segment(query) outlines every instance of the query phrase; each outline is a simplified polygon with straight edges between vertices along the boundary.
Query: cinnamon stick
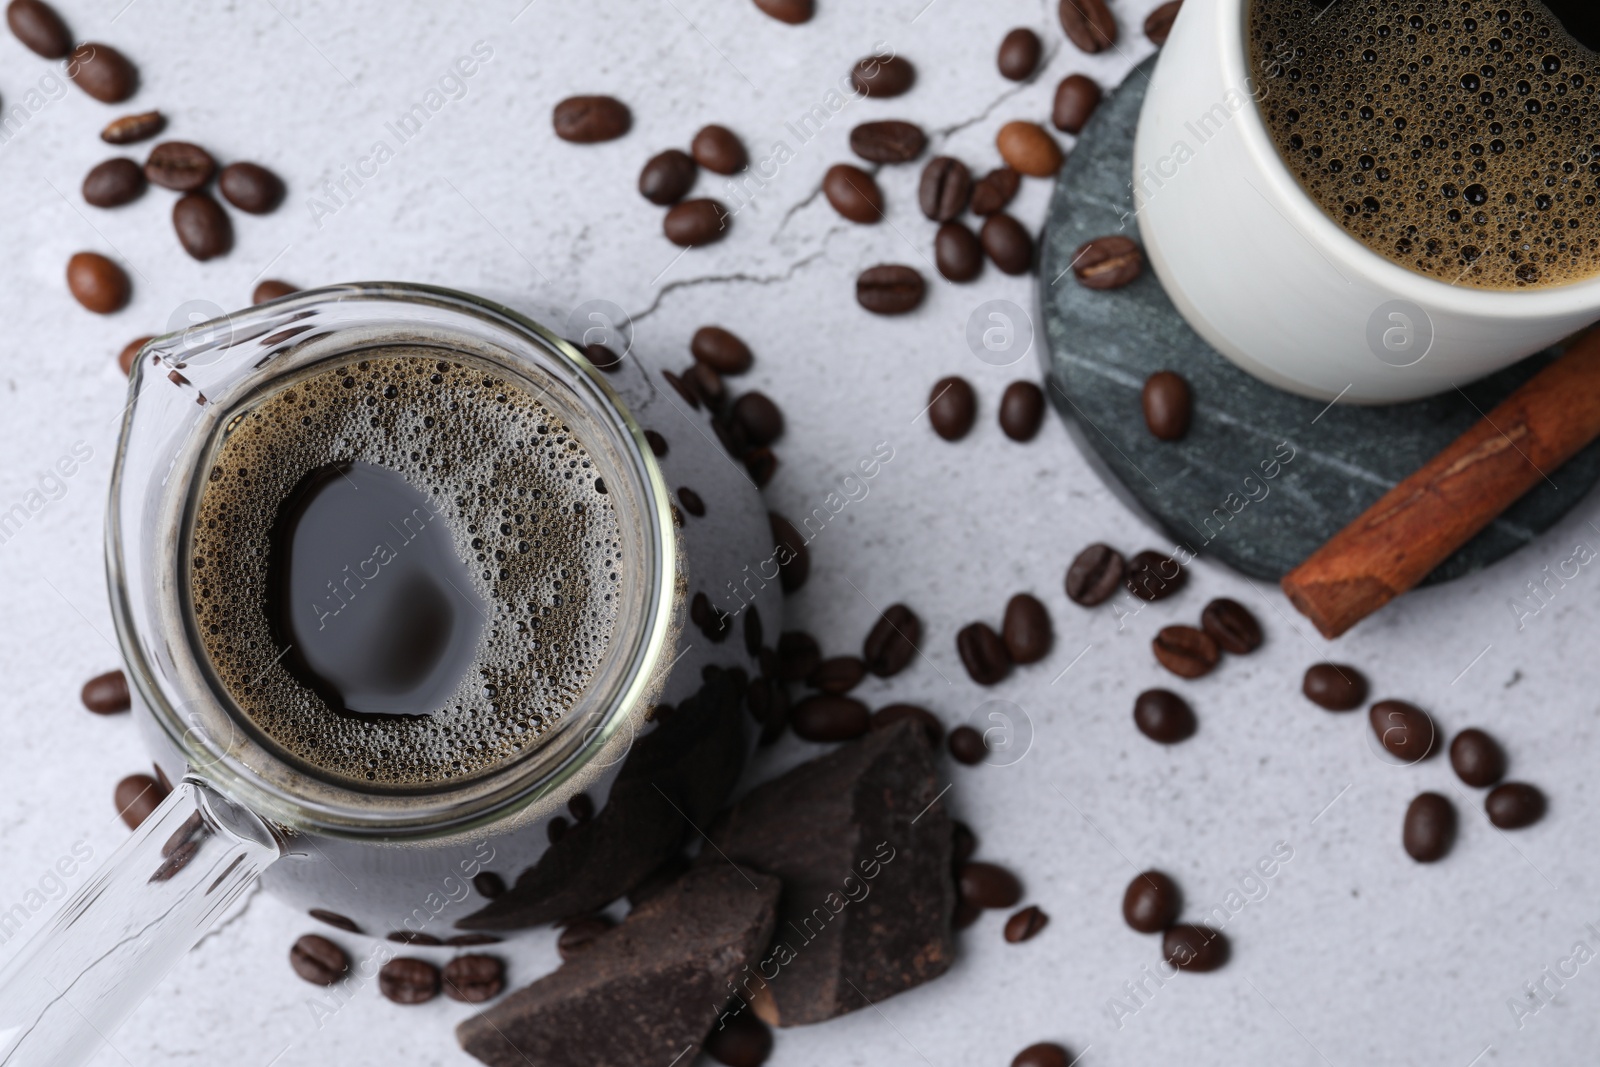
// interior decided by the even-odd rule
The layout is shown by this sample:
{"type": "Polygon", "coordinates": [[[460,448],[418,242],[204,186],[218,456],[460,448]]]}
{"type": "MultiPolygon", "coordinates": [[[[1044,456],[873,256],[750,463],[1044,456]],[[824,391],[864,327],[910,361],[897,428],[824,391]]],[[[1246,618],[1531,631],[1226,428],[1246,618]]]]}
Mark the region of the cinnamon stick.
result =
{"type": "Polygon", "coordinates": [[[1600,435],[1600,331],[1592,331],[1575,342],[1563,355],[1537,374],[1415,474],[1408,477],[1281,580],[1281,586],[1293,604],[1328,638],[1335,638],[1417,583],[1548,474],[1600,435]]]}

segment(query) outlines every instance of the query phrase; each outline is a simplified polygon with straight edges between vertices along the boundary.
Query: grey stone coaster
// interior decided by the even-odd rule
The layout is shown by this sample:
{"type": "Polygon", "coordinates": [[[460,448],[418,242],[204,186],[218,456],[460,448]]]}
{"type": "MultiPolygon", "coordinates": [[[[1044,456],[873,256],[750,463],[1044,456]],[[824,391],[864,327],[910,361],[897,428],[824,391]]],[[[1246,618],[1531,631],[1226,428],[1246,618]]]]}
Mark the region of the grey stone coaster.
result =
{"type": "MultiPolygon", "coordinates": [[[[1208,346],[1180,317],[1152,271],[1121,291],[1097,292],[1079,286],[1068,268],[1075,250],[1092,237],[1121,233],[1138,239],[1130,186],[1134,135],[1154,57],[1135,70],[1101,105],[1058,178],[1044,233],[1040,281],[1047,393],[1108,484],[1170,537],[1163,550],[1179,543],[1257,579],[1278,580],[1407,475],[1418,469],[1557,354],[1543,352],[1489,378],[1423,401],[1379,408],[1323,403],[1280,391],[1247,375],[1208,346]],[[1190,382],[1195,400],[1193,424],[1184,441],[1163,443],[1149,434],[1142,417],[1141,389],[1151,372],[1173,369],[1190,382]]],[[[1553,526],[1600,480],[1599,444],[1586,448],[1430,574],[1428,584],[1467,575],[1507,556],[1553,526]]]]}

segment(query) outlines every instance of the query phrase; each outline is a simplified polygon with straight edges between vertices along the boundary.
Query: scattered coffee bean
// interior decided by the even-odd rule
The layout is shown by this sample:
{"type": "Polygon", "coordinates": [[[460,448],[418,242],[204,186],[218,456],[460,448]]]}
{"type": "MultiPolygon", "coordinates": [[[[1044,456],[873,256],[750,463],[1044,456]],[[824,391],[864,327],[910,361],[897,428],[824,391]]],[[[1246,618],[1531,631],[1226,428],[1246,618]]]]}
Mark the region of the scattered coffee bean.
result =
{"type": "Polygon", "coordinates": [[[102,715],[113,714],[129,710],[131,703],[130,691],[124,673],[120,670],[113,670],[91,678],[81,689],[82,704],[91,712],[102,715]]]}
{"type": "Polygon", "coordinates": [[[805,680],[822,660],[819,645],[810,634],[800,631],[787,631],[780,634],[776,647],[777,665],[777,675],[780,680],[791,682],[800,682],[805,680]]]}
{"type": "Polygon", "coordinates": [[[1347,665],[1319,662],[1306,670],[1302,685],[1302,692],[1312,702],[1329,711],[1344,711],[1353,710],[1365,702],[1368,692],[1368,686],[1365,677],[1354,668],[1347,665]]]}
{"type": "Polygon", "coordinates": [[[977,851],[977,840],[969,825],[959,820],[952,819],[951,823],[952,835],[952,869],[958,871],[977,851]]]}
{"type": "Polygon", "coordinates": [[[861,682],[867,673],[865,665],[858,657],[845,655],[822,660],[808,675],[805,682],[813,688],[832,695],[844,695],[861,682]]]}
{"type": "Polygon", "coordinates": [[[952,919],[952,927],[957,930],[962,930],[971,926],[981,917],[982,909],[958,898],[952,919]]]}
{"type": "Polygon", "coordinates": [[[1181,891],[1173,878],[1158,870],[1147,870],[1135,876],[1126,887],[1122,907],[1123,918],[1129,927],[1141,933],[1157,933],[1172,925],[1179,915],[1182,899],[1181,891]]]}
{"type": "Polygon", "coordinates": [[[1051,135],[1039,124],[1022,120],[1015,120],[1002,125],[996,137],[996,145],[1002,159],[1014,169],[1025,175],[1036,177],[1051,177],[1059,170],[1064,160],[1062,151],[1051,135]]]}
{"type": "Polygon", "coordinates": [[[1151,42],[1160,48],[1166,42],[1182,4],[1182,0],[1169,0],[1152,11],[1147,17],[1144,23],[1144,33],[1151,42]]]}
{"type": "Polygon", "coordinates": [[[144,166],[145,177],[153,184],[179,192],[190,192],[200,188],[210,180],[217,168],[213,157],[201,147],[190,143],[173,141],[159,143],[152,150],[144,166]]]}
{"type": "Polygon", "coordinates": [[[113,158],[98,164],[87,173],[82,186],[82,194],[85,201],[93,207],[109,208],[123,205],[137,199],[146,190],[146,180],[143,170],[134,161],[124,158],[113,158]]]}
{"type": "Polygon", "coordinates": [[[679,487],[678,492],[679,501],[686,512],[697,517],[703,517],[707,511],[702,498],[694,491],[687,487],[679,487]]]}
{"type": "MultiPolygon", "coordinates": [[[[742,394],[733,404],[731,416],[743,429],[750,444],[759,447],[769,445],[783,435],[785,423],[781,410],[769,397],[757,390],[742,394]]],[[[707,364],[697,364],[703,368],[707,364]]]]}
{"type": "Polygon", "coordinates": [[[360,926],[351,919],[340,914],[323,909],[308,909],[308,915],[319,921],[351,933],[362,933],[360,926]]]}
{"type": "Polygon", "coordinates": [[[11,0],[6,12],[7,22],[12,32],[25,47],[47,59],[64,59],[72,49],[72,35],[57,12],[42,0],[11,0]]]}
{"type": "Polygon", "coordinates": [[[1226,598],[1219,598],[1208,603],[1202,612],[1201,625],[1223,651],[1235,655],[1245,655],[1260,647],[1264,638],[1259,623],[1250,611],[1236,601],[1226,598]]]}
{"type": "Polygon", "coordinates": [[[716,326],[704,326],[697,330],[690,343],[691,352],[696,360],[709,366],[722,375],[738,375],[749,370],[753,362],[753,356],[749,348],[739,337],[727,330],[716,326]]]}
{"type": "MultiPolygon", "coordinates": [[[[1166,961],[1182,970],[1198,972],[1210,972],[1226,964],[1230,954],[1230,944],[1222,932],[1202,925],[1178,924],[1167,928],[1163,935],[1163,955],[1166,961]]],[[[1064,4],[1073,0],[1063,0],[1064,4]]]]}
{"type": "Polygon", "coordinates": [[[449,998],[463,1003],[483,1003],[499,995],[504,988],[504,964],[496,957],[479,954],[466,954],[453,959],[446,964],[442,975],[444,991],[449,998]]]}
{"type": "Polygon", "coordinates": [[[971,177],[966,165],[952,157],[940,156],[932,159],[925,166],[919,182],[919,205],[925,216],[934,221],[943,222],[956,218],[967,208],[971,191],[971,177]]]}
{"type": "Polygon", "coordinates": [[[1164,689],[1153,689],[1140,693],[1135,702],[1133,715],[1136,726],[1144,735],[1161,744],[1174,744],[1186,740],[1197,731],[1197,718],[1188,703],[1175,693],[1164,689]]]}
{"type": "Polygon", "coordinates": [[[1026,228],[1012,216],[1003,212],[996,212],[988,217],[982,226],[981,241],[983,249],[1002,272],[1013,276],[1025,274],[1032,268],[1034,256],[1034,242],[1026,228]]]}
{"type": "Polygon", "coordinates": [[[656,431],[647,429],[643,432],[647,442],[656,458],[664,458],[669,450],[669,445],[665,438],[656,431]]]}
{"type": "Polygon", "coordinates": [[[232,247],[233,235],[228,215],[218,202],[206,193],[189,193],[177,200],[173,210],[173,221],[180,243],[194,259],[205,261],[227,253],[232,247]]]}
{"type": "Polygon", "coordinates": [[[1124,575],[1124,586],[1134,595],[1147,601],[1158,601],[1174,595],[1186,585],[1187,573],[1177,561],[1156,550],[1147,550],[1137,554],[1127,563],[1124,575]]]}
{"type": "Polygon", "coordinates": [[[592,945],[595,939],[610,931],[615,925],[614,921],[604,914],[583,915],[565,922],[557,939],[557,951],[563,961],[569,960],[592,945]]]}
{"type": "Polygon", "coordinates": [[[678,149],[668,149],[654,156],[646,163],[639,176],[638,187],[641,194],[652,203],[663,206],[674,204],[686,195],[694,183],[697,173],[697,165],[692,157],[678,149]]]}
{"type": "Polygon", "coordinates": [[[67,269],[67,282],[69,290],[83,307],[98,314],[111,314],[123,308],[128,301],[131,291],[130,281],[121,267],[103,255],[90,252],[79,252],[70,257],[67,269]]]}
{"type": "Polygon", "coordinates": [[[1069,567],[1065,579],[1065,593],[1072,601],[1086,607],[1092,607],[1104,602],[1123,584],[1127,564],[1120,553],[1104,544],[1096,543],[1088,546],[1077,555],[1069,567]]]}
{"type": "Polygon", "coordinates": [[[119,117],[102,129],[100,138],[107,143],[118,145],[125,145],[146,140],[160,133],[165,128],[165,118],[158,110],[119,117]]]}
{"type": "Polygon", "coordinates": [[[810,20],[814,13],[814,0],[754,0],[756,7],[771,18],[790,24],[801,24],[810,20]]]}
{"type": "Polygon", "coordinates": [[[961,866],[957,875],[958,888],[961,899],[983,909],[1001,909],[1013,907],[1019,902],[1022,895],[1022,885],[1012,873],[994,864],[976,861],[969,861],[961,866]]]}
{"type": "Polygon", "coordinates": [[[960,221],[952,220],[942,224],[937,232],[935,240],[935,262],[940,274],[950,281],[960,283],[974,280],[981,271],[983,263],[983,248],[977,236],[960,221]]]}
{"type": "Polygon", "coordinates": [[[108,45],[86,41],[73,49],[67,61],[66,73],[75,84],[93,98],[107,104],[119,103],[129,98],[136,91],[139,81],[137,69],[124,55],[108,45]]]}
{"type": "Polygon", "coordinates": [[[1042,424],[1045,401],[1042,390],[1030,381],[1016,381],[1009,384],[1003,393],[999,409],[999,423],[1006,436],[1015,441],[1028,442],[1036,435],[1042,424]]]}
{"type": "Polygon", "coordinates": [[[1374,704],[1369,712],[1370,724],[1380,743],[1388,752],[1408,763],[1417,762],[1432,755],[1438,744],[1439,736],[1433,720],[1423,709],[1399,700],[1386,700],[1374,704]]]}
{"type": "Polygon", "coordinates": [[[218,177],[218,188],[226,200],[240,210],[253,214],[264,214],[273,211],[282,201],[285,191],[283,183],[273,172],[257,164],[248,162],[235,162],[223,168],[218,177]]]}
{"type": "Polygon", "coordinates": [[[1531,825],[1542,817],[1546,809],[1546,800],[1542,791],[1529,783],[1509,782],[1500,785],[1489,792],[1485,799],[1485,809],[1491,822],[1497,827],[1503,829],[1517,829],[1531,825]]]}
{"type": "Polygon", "coordinates": [[[1018,943],[1029,940],[1038,934],[1049,923],[1049,917],[1036,906],[1030,906],[1015,913],[1009,917],[1004,927],[1004,939],[1010,943],[1018,943]]]}
{"type": "Polygon", "coordinates": [[[1098,54],[1115,44],[1118,35],[1115,20],[1104,0],[1060,0],[1058,11],[1059,20],[1067,37],[1082,51],[1089,54],[1098,54]]]}
{"type": "Polygon", "coordinates": [[[134,362],[145,344],[152,340],[154,336],[144,336],[133,340],[126,345],[119,354],[117,360],[119,367],[125,375],[131,375],[134,362]]]}
{"type": "Polygon", "coordinates": [[[552,116],[554,131],[558,137],[569,142],[586,144],[609,141],[625,135],[631,127],[631,113],[626,105],[613,97],[601,95],[571,96],[555,105],[552,116]]]}
{"type": "Polygon", "coordinates": [[[697,390],[675,373],[662,369],[662,377],[671,386],[675,393],[687,403],[693,410],[700,410],[702,403],[701,398],[697,390]]]}
{"type": "Polygon", "coordinates": [[[1066,77],[1059,83],[1054,100],[1051,123],[1059,130],[1076,135],[1082,131],[1102,99],[1102,91],[1097,83],[1083,74],[1074,74],[1066,77]]]}
{"type": "Polygon", "coordinates": [[[997,57],[998,68],[1003,77],[1013,81],[1024,81],[1032,76],[1038,66],[1042,53],[1042,43],[1036,33],[1029,29],[1020,27],[1010,31],[1003,39],[997,57]]]}
{"type": "Polygon", "coordinates": [[[920,618],[904,604],[896,603],[884,610],[863,642],[863,660],[868,670],[876,676],[886,678],[898,674],[908,666],[917,652],[917,643],[921,640],[922,630],[920,618]]]}
{"type": "Polygon", "coordinates": [[[975,765],[983,761],[988,755],[987,745],[982,734],[971,726],[961,725],[951,731],[948,738],[947,746],[952,758],[965,765],[975,765]]]}
{"type": "Polygon", "coordinates": [[[748,152],[739,137],[724,126],[712,124],[704,127],[694,136],[690,148],[690,154],[699,165],[716,174],[731,175],[743,170],[748,164],[748,152]]]}
{"type": "Polygon", "coordinates": [[[592,343],[582,347],[584,355],[595,368],[609,374],[615,374],[621,367],[624,359],[608,346],[598,343],[592,343]]]}
{"type": "Polygon", "coordinates": [[[873,176],[855,165],[841,163],[830,167],[825,176],[822,187],[827,200],[842,217],[854,222],[868,224],[878,222],[883,216],[883,196],[873,176]]]}
{"type": "Polygon", "coordinates": [[[1044,658],[1051,648],[1053,637],[1051,618],[1044,604],[1030,594],[1022,593],[1012,597],[1006,607],[1002,629],[1003,640],[1012,662],[1016,664],[1031,664],[1044,658]]]}
{"type": "Polygon", "coordinates": [[[925,294],[925,283],[919,272],[906,265],[884,264],[868,268],[858,278],[856,286],[857,301],[866,310],[879,315],[896,315],[909,313],[919,306],[925,294]]]}
{"type": "Polygon", "coordinates": [[[970,207],[973,213],[980,216],[987,216],[1003,210],[1013,199],[1021,184],[1021,174],[1009,166],[1003,166],[994,170],[972,185],[970,207]]]}
{"type": "Polygon", "coordinates": [[[294,943],[289,954],[291,966],[297,975],[309,983],[324,986],[333,986],[349,972],[349,960],[347,954],[333,942],[319,935],[303,935],[294,943]]]}
{"type": "Polygon", "coordinates": [[[257,305],[281,298],[299,291],[297,287],[293,286],[286,282],[274,279],[266,279],[259,283],[255,288],[252,295],[252,303],[257,305]]]}
{"type": "Polygon", "coordinates": [[[494,872],[484,871],[473,877],[473,885],[477,892],[486,898],[493,899],[503,895],[507,889],[504,879],[494,872]]]}
{"type": "Polygon", "coordinates": [[[944,739],[944,730],[942,722],[931,711],[917,705],[899,703],[885,706],[873,713],[871,725],[872,729],[886,729],[903,720],[909,719],[915,722],[921,730],[930,747],[937,748],[944,739]]]}
{"type": "Polygon", "coordinates": [[[774,512],[769,512],[769,519],[779,571],[780,583],[785,593],[793,593],[803,587],[809,575],[809,549],[790,521],[774,512]]]}
{"type": "Polygon", "coordinates": [[[1408,807],[1403,824],[1402,844],[1407,854],[1419,863],[1431,863],[1443,858],[1448,852],[1455,838],[1457,821],[1454,807],[1446,797],[1434,792],[1424,792],[1415,797],[1408,807]]]}
{"type": "Polygon", "coordinates": [[[1493,786],[1503,778],[1506,768],[1506,759],[1503,751],[1495,740],[1481,729],[1471,728],[1459,732],[1451,744],[1449,754],[1451,764],[1458,777],[1467,785],[1479,788],[1493,786]]]}
{"type": "Polygon", "coordinates": [[[663,231],[668,240],[681,247],[699,247],[721,240],[726,234],[731,217],[724,206],[714,199],[700,198],[679,202],[664,215],[663,231]]]}
{"type": "Polygon", "coordinates": [[[391,932],[387,935],[386,940],[397,943],[433,947],[442,945],[442,940],[434,935],[423,932],[406,929],[391,932]]]}
{"type": "Polygon", "coordinates": [[[721,1023],[708,1034],[702,1046],[706,1055],[727,1067],[760,1067],[770,1056],[773,1040],[770,1030],[753,1011],[740,1011],[721,1023]]]}
{"type": "Polygon", "coordinates": [[[132,774],[118,782],[114,791],[114,799],[119,815],[130,829],[136,829],[161,803],[166,797],[168,792],[155,778],[144,774],[132,774]]]}
{"type": "Polygon", "coordinates": [[[1142,407],[1146,425],[1152,435],[1163,441],[1176,441],[1185,437],[1190,427],[1192,404],[1190,387],[1184,378],[1172,371],[1158,371],[1147,378],[1142,391],[1142,407]]]}
{"type": "Polygon", "coordinates": [[[694,391],[707,408],[713,412],[720,414],[726,406],[727,396],[727,389],[720,376],[715,370],[697,360],[682,372],[681,378],[690,389],[694,391]]]}
{"type": "Polygon", "coordinates": [[[821,742],[844,741],[859,737],[870,730],[870,712],[864,704],[848,697],[829,695],[814,695],[801,700],[791,708],[790,725],[795,734],[805,740],[821,742]]]}
{"type": "Polygon", "coordinates": [[[926,137],[921,128],[909,122],[894,120],[885,120],[859,124],[850,133],[850,148],[860,157],[870,162],[894,164],[914,161],[926,147],[926,137]]]}
{"type": "Polygon", "coordinates": [[[912,64],[903,57],[892,55],[886,58],[871,56],[859,60],[852,69],[852,80],[856,90],[866,96],[888,98],[901,95],[910,89],[915,80],[915,70],[912,64]]]}
{"type": "Polygon", "coordinates": [[[950,376],[937,381],[931,390],[928,411],[931,424],[937,435],[948,441],[958,441],[970,431],[976,419],[976,396],[970,384],[958,376],[950,376]]]}
{"type": "Polygon", "coordinates": [[[439,993],[441,976],[437,968],[424,960],[411,957],[397,957],[386,962],[379,970],[379,989],[382,995],[393,1002],[405,1005],[420,1004],[433,999],[439,993]]]}
{"type": "Polygon", "coordinates": [[[1009,674],[1012,664],[1006,644],[987,623],[975,622],[965,627],[958,633],[956,641],[959,655],[970,677],[980,685],[991,686],[999,683],[1009,674]]]}
{"type": "Polygon", "coordinates": [[[1098,290],[1110,290],[1128,285],[1142,275],[1143,257],[1138,245],[1126,236],[1114,235],[1094,239],[1080,246],[1073,259],[1073,269],[1078,282],[1086,288],[1098,290]]]}
{"type": "Polygon", "coordinates": [[[1011,1062],[1011,1067],[1070,1067],[1072,1060],[1067,1050],[1061,1045],[1050,1042],[1041,1042],[1027,1047],[1017,1054],[1011,1062]]]}

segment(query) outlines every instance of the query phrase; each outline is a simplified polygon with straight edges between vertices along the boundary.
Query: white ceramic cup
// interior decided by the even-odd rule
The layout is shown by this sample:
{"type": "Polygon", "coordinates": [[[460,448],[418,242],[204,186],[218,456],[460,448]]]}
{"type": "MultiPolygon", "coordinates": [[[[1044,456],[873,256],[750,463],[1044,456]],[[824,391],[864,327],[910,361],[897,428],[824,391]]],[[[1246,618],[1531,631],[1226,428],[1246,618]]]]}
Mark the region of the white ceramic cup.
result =
{"type": "Polygon", "coordinates": [[[1375,404],[1419,399],[1471,381],[1554,344],[1600,318],[1600,276],[1568,285],[1507,291],[1453,285],[1408,270],[1371,250],[1337,224],[1305,193],[1278,153],[1257,107],[1272,84],[1265,71],[1253,69],[1248,34],[1248,0],[1186,0],[1153,74],[1137,131],[1133,184],[1140,234],[1148,259],[1180,313],[1208,343],[1247,372],[1275,386],[1313,398],[1375,404]]]}

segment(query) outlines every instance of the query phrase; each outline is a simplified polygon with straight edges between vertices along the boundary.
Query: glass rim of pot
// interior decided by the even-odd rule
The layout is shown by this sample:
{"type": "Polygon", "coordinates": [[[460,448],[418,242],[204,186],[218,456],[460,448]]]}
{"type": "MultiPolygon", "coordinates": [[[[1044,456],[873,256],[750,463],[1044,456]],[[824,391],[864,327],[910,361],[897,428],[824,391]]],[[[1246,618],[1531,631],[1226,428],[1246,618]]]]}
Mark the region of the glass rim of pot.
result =
{"type": "Polygon", "coordinates": [[[355,282],[305,290],[153,339],[141,349],[132,371],[111,480],[106,523],[106,564],[112,614],[129,681],[162,734],[194,772],[244,807],[287,829],[355,839],[434,842],[540,819],[628,753],[639,716],[664,682],[665,656],[676,640],[677,586],[682,583],[669,490],[644,431],[615,389],[577,346],[506,305],[448,288],[405,282],[355,282]],[[176,523],[172,557],[141,564],[128,557],[129,525],[191,512],[203,469],[224,424],[275,382],[366,349],[399,344],[433,346],[484,362],[540,388],[539,377],[562,388],[558,405],[578,410],[607,440],[587,443],[617,505],[623,536],[643,535],[629,562],[635,587],[619,609],[618,637],[583,696],[538,745],[481,773],[437,787],[409,789],[368,788],[309,769],[249,728],[191,635],[182,578],[188,526],[176,523]],[[158,394],[167,410],[195,420],[166,441],[168,466],[129,470],[140,405],[158,394]],[[151,482],[162,487],[145,500],[151,482]]]}

